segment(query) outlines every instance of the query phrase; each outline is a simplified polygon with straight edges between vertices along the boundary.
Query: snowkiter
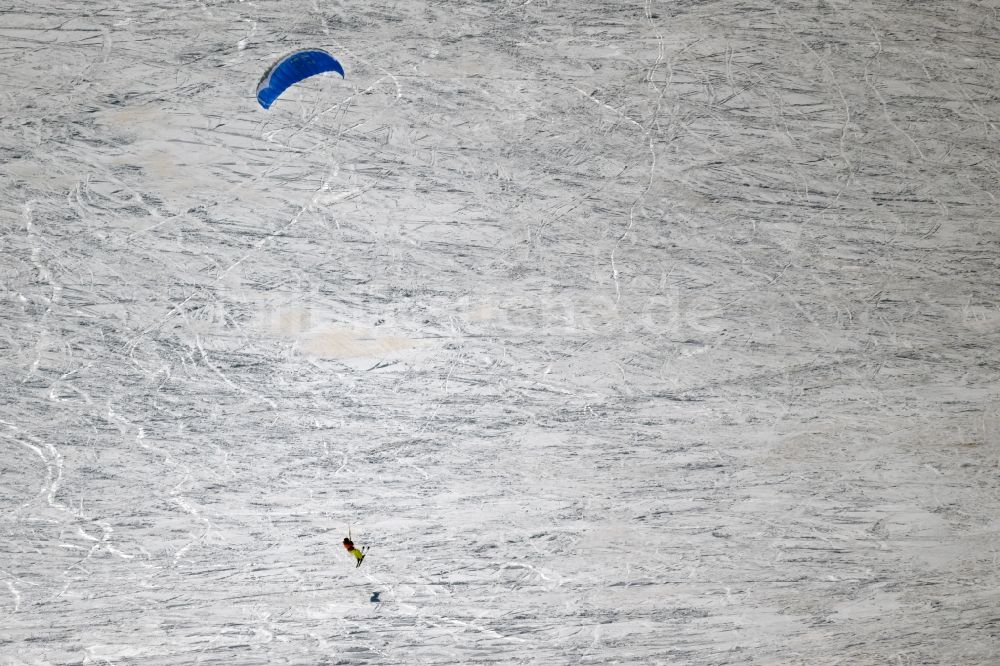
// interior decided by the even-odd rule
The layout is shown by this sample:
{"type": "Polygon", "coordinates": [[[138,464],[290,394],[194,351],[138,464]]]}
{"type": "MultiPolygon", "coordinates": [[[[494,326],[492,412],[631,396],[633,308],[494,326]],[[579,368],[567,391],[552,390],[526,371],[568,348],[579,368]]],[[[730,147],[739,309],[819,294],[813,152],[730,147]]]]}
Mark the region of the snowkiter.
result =
{"type": "Polygon", "coordinates": [[[343,544],[348,553],[349,553],[355,557],[357,561],[356,567],[361,565],[361,563],[365,556],[363,552],[355,547],[353,541],[348,537],[344,537],[343,544]]]}

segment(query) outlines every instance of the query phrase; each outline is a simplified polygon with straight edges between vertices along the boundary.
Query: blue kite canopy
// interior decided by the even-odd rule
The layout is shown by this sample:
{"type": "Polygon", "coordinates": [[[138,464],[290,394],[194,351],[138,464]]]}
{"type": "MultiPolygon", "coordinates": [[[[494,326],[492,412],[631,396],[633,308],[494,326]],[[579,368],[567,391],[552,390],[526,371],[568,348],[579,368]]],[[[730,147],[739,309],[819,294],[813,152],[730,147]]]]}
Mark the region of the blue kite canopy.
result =
{"type": "Polygon", "coordinates": [[[321,73],[334,71],[345,77],[343,66],[326,51],[317,49],[307,49],[294,52],[284,57],[274,64],[262,77],[257,88],[257,98],[263,109],[268,109],[271,105],[287,88],[304,79],[321,73]]]}

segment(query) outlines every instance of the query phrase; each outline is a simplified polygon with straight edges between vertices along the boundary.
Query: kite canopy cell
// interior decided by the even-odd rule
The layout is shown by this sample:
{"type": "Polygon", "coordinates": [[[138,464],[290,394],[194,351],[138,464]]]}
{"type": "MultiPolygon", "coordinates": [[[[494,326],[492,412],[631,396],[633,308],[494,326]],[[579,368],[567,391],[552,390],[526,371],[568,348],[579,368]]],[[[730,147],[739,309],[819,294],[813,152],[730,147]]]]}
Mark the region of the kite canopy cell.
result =
{"type": "Polygon", "coordinates": [[[341,64],[332,56],[324,50],[316,49],[307,49],[294,52],[278,60],[262,77],[257,88],[257,98],[263,109],[268,109],[271,105],[286,89],[302,80],[321,73],[330,72],[337,72],[344,78],[344,70],[341,64]]]}

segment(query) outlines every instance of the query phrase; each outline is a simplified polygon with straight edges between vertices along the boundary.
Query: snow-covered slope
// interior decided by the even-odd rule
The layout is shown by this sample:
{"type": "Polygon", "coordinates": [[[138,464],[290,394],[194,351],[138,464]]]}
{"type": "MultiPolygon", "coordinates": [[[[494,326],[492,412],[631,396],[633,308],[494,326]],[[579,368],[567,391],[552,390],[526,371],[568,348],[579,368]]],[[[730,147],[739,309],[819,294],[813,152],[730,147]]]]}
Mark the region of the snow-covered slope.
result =
{"type": "Polygon", "coordinates": [[[0,663],[451,664],[995,664],[1000,658],[998,547],[1000,195],[1000,17],[994,2],[575,2],[67,2],[15,0],[0,10],[0,296],[0,663]],[[252,97],[259,76],[280,56],[303,47],[324,47],[343,61],[347,76],[317,76],[288,91],[266,112],[252,97]],[[339,544],[349,527],[371,553],[359,570],[339,544]]]}

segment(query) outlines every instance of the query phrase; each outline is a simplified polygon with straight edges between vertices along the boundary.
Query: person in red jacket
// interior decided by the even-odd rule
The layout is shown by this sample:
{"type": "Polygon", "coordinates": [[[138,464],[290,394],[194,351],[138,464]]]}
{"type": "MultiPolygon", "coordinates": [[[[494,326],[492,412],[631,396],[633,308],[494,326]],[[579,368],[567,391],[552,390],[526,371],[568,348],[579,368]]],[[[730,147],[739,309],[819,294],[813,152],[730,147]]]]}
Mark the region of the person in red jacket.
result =
{"type": "Polygon", "coordinates": [[[357,560],[356,567],[360,566],[365,556],[364,552],[356,548],[353,542],[349,537],[344,537],[343,544],[348,553],[354,556],[357,560]]]}

